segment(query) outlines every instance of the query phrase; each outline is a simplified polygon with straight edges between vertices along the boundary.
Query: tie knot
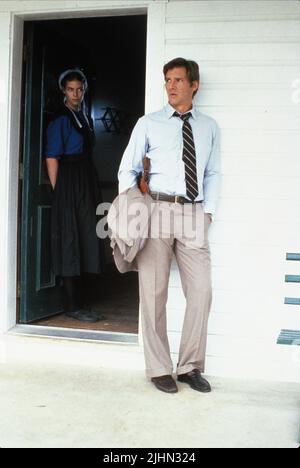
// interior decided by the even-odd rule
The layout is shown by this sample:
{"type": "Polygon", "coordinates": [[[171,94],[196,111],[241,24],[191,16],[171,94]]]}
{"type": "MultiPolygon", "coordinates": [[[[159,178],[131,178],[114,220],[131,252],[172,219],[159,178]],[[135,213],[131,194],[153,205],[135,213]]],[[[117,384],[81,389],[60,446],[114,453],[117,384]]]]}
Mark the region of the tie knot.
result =
{"type": "Polygon", "coordinates": [[[193,113],[189,112],[185,114],[179,114],[178,112],[174,112],[173,116],[176,117],[178,117],[185,122],[187,122],[190,118],[192,114],[193,113]]]}

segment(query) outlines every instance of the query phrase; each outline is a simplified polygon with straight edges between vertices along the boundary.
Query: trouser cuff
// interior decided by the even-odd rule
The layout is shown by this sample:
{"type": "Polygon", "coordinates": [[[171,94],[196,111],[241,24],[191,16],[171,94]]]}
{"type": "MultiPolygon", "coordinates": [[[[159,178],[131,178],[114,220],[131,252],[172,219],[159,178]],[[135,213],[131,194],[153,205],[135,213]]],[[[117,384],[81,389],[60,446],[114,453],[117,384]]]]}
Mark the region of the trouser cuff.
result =
{"type": "Polygon", "coordinates": [[[156,377],[160,377],[166,375],[172,375],[173,371],[173,369],[169,369],[162,368],[158,369],[146,369],[146,376],[151,379],[151,378],[156,377]]]}
{"type": "Polygon", "coordinates": [[[204,372],[204,368],[200,366],[192,365],[193,364],[184,366],[180,367],[177,367],[177,375],[181,375],[193,371],[191,370],[197,369],[202,373],[204,372]]]}

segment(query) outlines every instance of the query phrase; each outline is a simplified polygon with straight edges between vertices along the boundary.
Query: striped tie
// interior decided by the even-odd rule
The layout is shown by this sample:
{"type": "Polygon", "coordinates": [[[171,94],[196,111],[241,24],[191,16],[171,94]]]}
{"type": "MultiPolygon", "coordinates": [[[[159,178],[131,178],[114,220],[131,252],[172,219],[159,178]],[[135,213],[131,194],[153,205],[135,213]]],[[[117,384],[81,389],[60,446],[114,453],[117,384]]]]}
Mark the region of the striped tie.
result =
{"type": "Polygon", "coordinates": [[[182,119],[184,123],[183,124],[183,159],[185,166],[185,172],[186,188],[187,196],[194,202],[197,197],[199,193],[197,177],[196,156],[195,146],[194,141],[192,128],[189,122],[189,118],[191,117],[191,113],[181,115],[175,111],[174,116],[182,119]]]}

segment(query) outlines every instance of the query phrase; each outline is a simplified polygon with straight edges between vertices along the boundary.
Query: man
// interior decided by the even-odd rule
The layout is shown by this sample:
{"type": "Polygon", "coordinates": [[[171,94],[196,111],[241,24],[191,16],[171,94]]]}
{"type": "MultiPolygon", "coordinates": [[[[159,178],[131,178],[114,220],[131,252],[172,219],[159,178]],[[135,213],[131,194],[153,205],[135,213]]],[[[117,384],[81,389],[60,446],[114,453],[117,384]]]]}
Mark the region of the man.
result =
{"type": "Polygon", "coordinates": [[[192,103],[200,85],[199,67],[196,62],[178,58],[165,65],[164,73],[169,103],[163,110],[143,117],[138,121],[122,160],[119,172],[119,189],[120,193],[135,185],[138,174],[142,171],[145,154],[151,159],[150,178],[150,193],[156,204],[152,214],[152,235],[137,258],[139,275],[146,374],[159,390],[169,393],[175,393],[179,390],[172,376],[173,368],[167,334],[166,311],[169,278],[173,254],[175,254],[187,303],[181,339],[177,369],[178,381],[187,383],[195,390],[202,392],[211,392],[211,387],[201,374],[204,370],[208,317],[212,301],[211,280],[211,264],[208,237],[208,229],[216,209],[220,182],[219,130],[214,120],[196,110],[192,103]],[[184,230],[177,228],[187,225],[186,221],[192,221],[197,227],[192,236],[184,230]]]}

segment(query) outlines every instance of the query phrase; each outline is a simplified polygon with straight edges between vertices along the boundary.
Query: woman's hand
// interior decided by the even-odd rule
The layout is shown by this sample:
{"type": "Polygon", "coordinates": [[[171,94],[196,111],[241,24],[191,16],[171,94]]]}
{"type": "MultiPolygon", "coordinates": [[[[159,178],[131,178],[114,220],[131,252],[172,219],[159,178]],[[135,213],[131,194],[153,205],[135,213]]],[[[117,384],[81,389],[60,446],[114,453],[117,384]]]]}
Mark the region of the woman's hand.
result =
{"type": "Polygon", "coordinates": [[[47,158],[46,156],[46,160],[47,170],[51,185],[52,185],[53,190],[55,189],[56,181],[57,181],[58,167],[59,163],[57,159],[53,158],[47,158]]]}

